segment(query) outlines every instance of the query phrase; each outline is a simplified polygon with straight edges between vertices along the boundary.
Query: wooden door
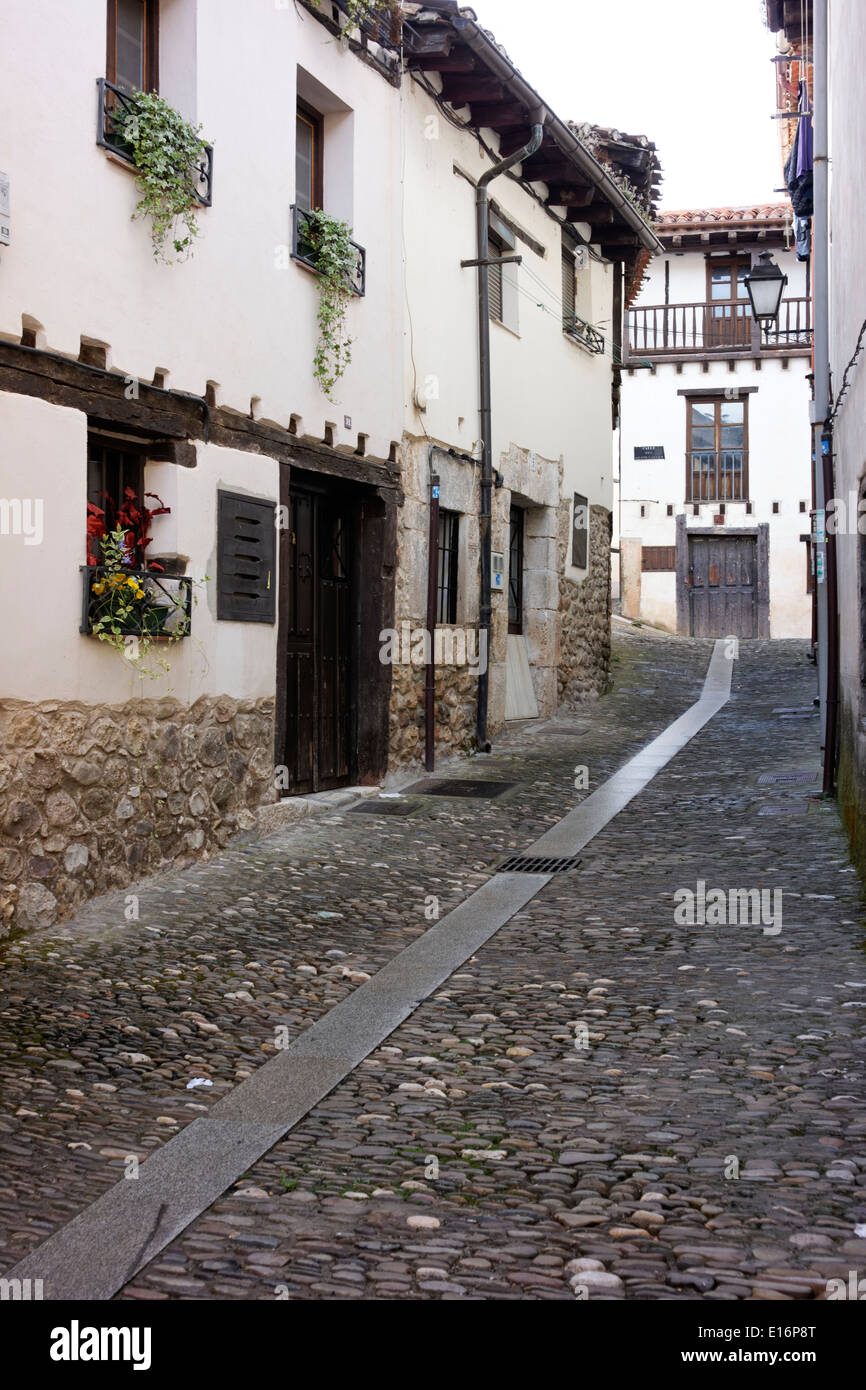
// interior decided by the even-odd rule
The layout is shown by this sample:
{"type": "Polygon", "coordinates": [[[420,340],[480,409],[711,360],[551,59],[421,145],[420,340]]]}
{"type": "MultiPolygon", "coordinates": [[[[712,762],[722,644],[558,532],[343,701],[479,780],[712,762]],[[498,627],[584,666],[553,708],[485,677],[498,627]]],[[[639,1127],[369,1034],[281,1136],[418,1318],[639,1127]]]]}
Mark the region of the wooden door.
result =
{"type": "Polygon", "coordinates": [[[751,308],[745,281],[750,269],[750,257],[709,257],[707,264],[707,304],[705,329],[706,347],[747,347],[751,341],[751,308]]]}
{"type": "Polygon", "coordinates": [[[721,536],[689,537],[689,589],[690,635],[697,637],[715,637],[736,636],[745,638],[758,636],[757,538],[752,536],[721,536]]]}
{"type": "Polygon", "coordinates": [[[351,508],[325,493],[293,488],[290,497],[290,530],[288,554],[286,665],[286,738],[285,763],[289,773],[289,792],[299,795],[347,784],[351,773],[350,740],[351,718],[350,685],[350,556],[351,508]]]}

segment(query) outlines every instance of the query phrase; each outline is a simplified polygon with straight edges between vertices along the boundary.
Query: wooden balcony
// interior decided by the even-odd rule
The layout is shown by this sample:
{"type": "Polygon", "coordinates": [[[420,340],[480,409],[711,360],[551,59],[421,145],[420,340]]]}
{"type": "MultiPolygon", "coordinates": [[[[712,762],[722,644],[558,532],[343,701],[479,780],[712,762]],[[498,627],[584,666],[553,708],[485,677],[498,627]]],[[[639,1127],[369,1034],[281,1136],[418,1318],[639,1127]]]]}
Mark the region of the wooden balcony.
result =
{"type": "Polygon", "coordinates": [[[635,359],[673,356],[698,358],[786,353],[809,353],[812,345],[811,301],[806,297],[783,299],[777,323],[761,333],[752,317],[749,303],[724,304],[694,303],[633,307],[627,313],[627,355],[635,359]]]}

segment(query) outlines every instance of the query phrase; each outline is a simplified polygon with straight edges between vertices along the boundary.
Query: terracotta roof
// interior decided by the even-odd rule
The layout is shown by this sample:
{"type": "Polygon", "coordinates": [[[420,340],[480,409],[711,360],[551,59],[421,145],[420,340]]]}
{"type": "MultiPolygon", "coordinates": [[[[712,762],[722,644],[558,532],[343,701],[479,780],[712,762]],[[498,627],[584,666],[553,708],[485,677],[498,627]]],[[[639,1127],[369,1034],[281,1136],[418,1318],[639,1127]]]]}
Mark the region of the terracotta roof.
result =
{"type": "Polygon", "coordinates": [[[658,214],[656,226],[660,234],[687,227],[731,227],[736,225],[746,227],[753,224],[782,226],[793,217],[789,202],[780,202],[775,204],[662,211],[658,214]]]}

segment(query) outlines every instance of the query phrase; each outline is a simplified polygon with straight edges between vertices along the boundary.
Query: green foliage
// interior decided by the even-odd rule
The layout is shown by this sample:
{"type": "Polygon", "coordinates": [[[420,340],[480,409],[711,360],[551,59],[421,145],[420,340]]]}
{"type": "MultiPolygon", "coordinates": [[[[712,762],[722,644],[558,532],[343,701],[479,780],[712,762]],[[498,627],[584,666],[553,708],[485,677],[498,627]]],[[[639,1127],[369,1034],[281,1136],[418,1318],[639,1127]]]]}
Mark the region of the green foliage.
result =
{"type": "Polygon", "coordinates": [[[346,334],[346,311],[353,294],[352,277],[356,264],[356,253],[351,243],[351,229],[343,222],[317,209],[307,215],[304,221],[303,238],[305,252],[315,264],[320,277],[318,314],[319,338],[314,359],[314,374],[327,397],[332,401],[334,389],[351,361],[352,340],[346,334]]]}
{"type": "MultiPolygon", "coordinates": [[[[372,19],[383,12],[396,10],[399,0],[346,0],[345,10],[347,17],[347,29],[359,26],[365,20],[372,19]]],[[[311,0],[316,9],[321,8],[321,0],[311,0]]]]}
{"type": "Polygon", "coordinates": [[[170,264],[166,249],[169,242],[178,259],[186,259],[198,230],[195,208],[197,203],[196,182],[198,168],[206,158],[206,144],[200,134],[201,126],[193,127],[159,95],[137,92],[133,94],[135,106],[116,110],[114,121],[116,133],[128,150],[137,170],[139,189],[142,195],[132,217],[150,217],[154,259],[170,264]]]}
{"type": "Polygon", "coordinates": [[[106,643],[123,656],[133,661],[140,678],[155,678],[171,669],[163,656],[156,656],[155,668],[147,665],[146,659],[155,649],[157,640],[176,642],[188,634],[190,625],[182,598],[149,583],[146,577],[130,573],[128,532],[119,526],[100,539],[103,561],[91,580],[90,601],[91,632],[101,641],[106,643]]]}

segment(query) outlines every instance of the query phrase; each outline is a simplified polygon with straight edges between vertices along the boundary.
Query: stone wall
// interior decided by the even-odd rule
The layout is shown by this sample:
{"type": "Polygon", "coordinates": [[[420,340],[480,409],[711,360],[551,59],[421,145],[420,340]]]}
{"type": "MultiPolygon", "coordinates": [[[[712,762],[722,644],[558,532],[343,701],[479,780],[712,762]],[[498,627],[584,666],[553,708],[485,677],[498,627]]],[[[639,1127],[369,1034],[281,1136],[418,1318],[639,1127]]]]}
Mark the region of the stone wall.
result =
{"type": "MultiPolygon", "coordinates": [[[[578,582],[563,576],[560,585],[560,660],[558,676],[559,702],[566,709],[605,693],[609,686],[611,646],[610,542],[612,515],[606,508],[593,504],[590,509],[589,536],[589,562],[586,578],[578,582]]],[[[561,561],[564,570],[569,536],[568,505],[564,503],[564,522],[560,531],[561,561]]]]}
{"type": "Polygon", "coordinates": [[[0,701],[0,932],[44,926],[67,917],[86,899],[182,861],[205,857],[226,845],[233,836],[256,825],[255,807],[275,800],[273,756],[273,701],[202,697],[189,709],[173,699],[137,700],[121,706],[94,706],[81,703],[0,701]]]}
{"type": "MultiPolygon", "coordinates": [[[[470,752],[475,742],[477,699],[477,678],[468,667],[450,667],[437,668],[435,687],[435,752],[437,760],[456,754],[470,752]]],[[[394,667],[391,703],[390,730],[390,770],[416,765],[423,768],[425,745],[425,689],[426,673],[423,667],[400,665],[394,667]]]]}

